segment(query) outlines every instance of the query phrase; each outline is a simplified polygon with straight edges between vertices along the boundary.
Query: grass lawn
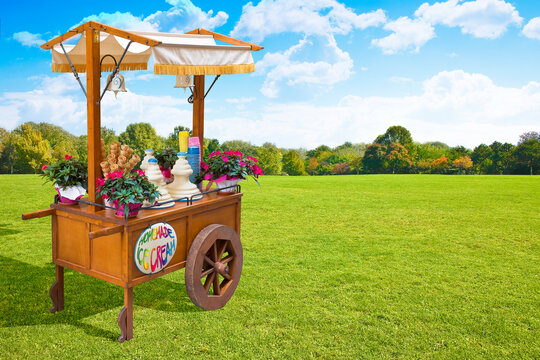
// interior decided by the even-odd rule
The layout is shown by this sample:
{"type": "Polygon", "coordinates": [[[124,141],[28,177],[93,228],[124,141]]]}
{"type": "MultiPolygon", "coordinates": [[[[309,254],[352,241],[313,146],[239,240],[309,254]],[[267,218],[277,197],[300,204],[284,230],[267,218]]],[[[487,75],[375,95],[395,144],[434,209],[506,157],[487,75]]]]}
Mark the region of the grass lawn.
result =
{"type": "Polygon", "coordinates": [[[1,210],[0,219],[0,358],[220,358],[313,358],[493,358],[540,358],[540,176],[474,176],[384,175],[317,177],[262,177],[260,189],[252,180],[243,185],[242,239],[244,250],[244,268],[240,285],[227,306],[217,311],[203,311],[191,303],[185,291],[183,270],[134,288],[134,339],[122,344],[115,342],[120,333],[115,320],[124,302],[121,288],[69,270],[65,271],[65,311],[50,315],[49,286],[54,282],[54,267],[51,262],[50,217],[22,222],[19,214],[48,207],[54,193],[51,184],[42,186],[40,177],[29,175],[0,175],[1,210]]]}

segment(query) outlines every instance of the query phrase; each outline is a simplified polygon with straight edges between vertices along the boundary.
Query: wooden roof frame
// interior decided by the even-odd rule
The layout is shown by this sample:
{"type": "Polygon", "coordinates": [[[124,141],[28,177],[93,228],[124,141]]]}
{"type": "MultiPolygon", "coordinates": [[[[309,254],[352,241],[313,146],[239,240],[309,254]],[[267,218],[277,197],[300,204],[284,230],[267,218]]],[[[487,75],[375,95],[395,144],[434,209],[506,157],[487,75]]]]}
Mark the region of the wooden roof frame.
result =
{"type": "MultiPolygon", "coordinates": [[[[142,44],[151,47],[161,44],[161,42],[154,40],[143,35],[138,34],[94,21],[89,21],[41,45],[41,48],[45,50],[50,50],[57,44],[69,39],[77,34],[81,34],[88,29],[100,31],[142,44]]],[[[252,51],[258,51],[264,49],[264,47],[208,30],[201,28],[199,28],[188,32],[185,34],[210,35],[214,37],[214,39],[222,41],[229,44],[240,46],[249,46],[252,51]]]]}

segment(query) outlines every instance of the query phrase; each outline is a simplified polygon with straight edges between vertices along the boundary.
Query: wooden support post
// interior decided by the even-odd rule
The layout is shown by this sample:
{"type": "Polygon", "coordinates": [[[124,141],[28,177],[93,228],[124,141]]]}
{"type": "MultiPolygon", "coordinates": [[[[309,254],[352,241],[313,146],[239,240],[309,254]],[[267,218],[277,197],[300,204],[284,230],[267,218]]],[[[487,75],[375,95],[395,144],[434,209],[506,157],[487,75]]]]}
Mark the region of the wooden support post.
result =
{"type": "Polygon", "coordinates": [[[194,88],[193,107],[193,136],[199,137],[200,144],[201,150],[201,159],[205,155],[203,154],[204,144],[204,105],[205,83],[205,75],[194,75],[194,82],[195,90],[194,88]]]}
{"type": "Polygon", "coordinates": [[[56,264],[56,280],[51,287],[49,291],[49,295],[53,303],[53,305],[50,310],[51,313],[54,313],[58,311],[62,311],[64,308],[64,268],[56,264]]]}
{"type": "Polygon", "coordinates": [[[118,318],[117,322],[121,330],[121,335],[118,339],[119,342],[123,342],[129,340],[133,338],[133,287],[124,288],[124,306],[120,312],[118,318]]]}
{"type": "MultiPolygon", "coordinates": [[[[86,58],[87,80],[87,130],[88,152],[88,189],[89,201],[93,202],[97,202],[96,189],[96,178],[101,176],[100,160],[101,154],[100,131],[101,127],[100,110],[100,77],[101,73],[100,64],[100,31],[90,28],[85,29],[86,41],[86,58]]],[[[90,206],[92,211],[96,211],[101,208],[94,206],[90,206]]]]}

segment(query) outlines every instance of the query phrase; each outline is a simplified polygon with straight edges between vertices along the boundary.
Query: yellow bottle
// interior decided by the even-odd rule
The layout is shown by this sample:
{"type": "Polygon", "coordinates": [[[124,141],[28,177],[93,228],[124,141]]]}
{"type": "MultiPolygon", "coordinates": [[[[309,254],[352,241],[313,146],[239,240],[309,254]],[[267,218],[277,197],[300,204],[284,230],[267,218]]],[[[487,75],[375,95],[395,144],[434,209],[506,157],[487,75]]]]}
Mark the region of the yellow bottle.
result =
{"type": "Polygon", "coordinates": [[[189,132],[187,131],[182,131],[178,133],[179,145],[179,151],[182,152],[186,152],[186,154],[188,150],[189,132]]]}

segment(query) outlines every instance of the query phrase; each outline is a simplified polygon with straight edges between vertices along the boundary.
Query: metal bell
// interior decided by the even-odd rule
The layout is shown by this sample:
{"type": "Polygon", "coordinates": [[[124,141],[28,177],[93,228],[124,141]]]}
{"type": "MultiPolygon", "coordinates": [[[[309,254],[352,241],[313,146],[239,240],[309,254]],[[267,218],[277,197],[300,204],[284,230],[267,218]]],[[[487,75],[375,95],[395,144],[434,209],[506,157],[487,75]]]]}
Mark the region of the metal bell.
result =
{"type": "Polygon", "coordinates": [[[116,98],[118,92],[126,92],[125,85],[124,77],[120,74],[118,72],[110,82],[109,81],[112,75],[111,73],[107,78],[107,82],[109,82],[109,85],[106,90],[115,92],[114,93],[116,98]]]}

